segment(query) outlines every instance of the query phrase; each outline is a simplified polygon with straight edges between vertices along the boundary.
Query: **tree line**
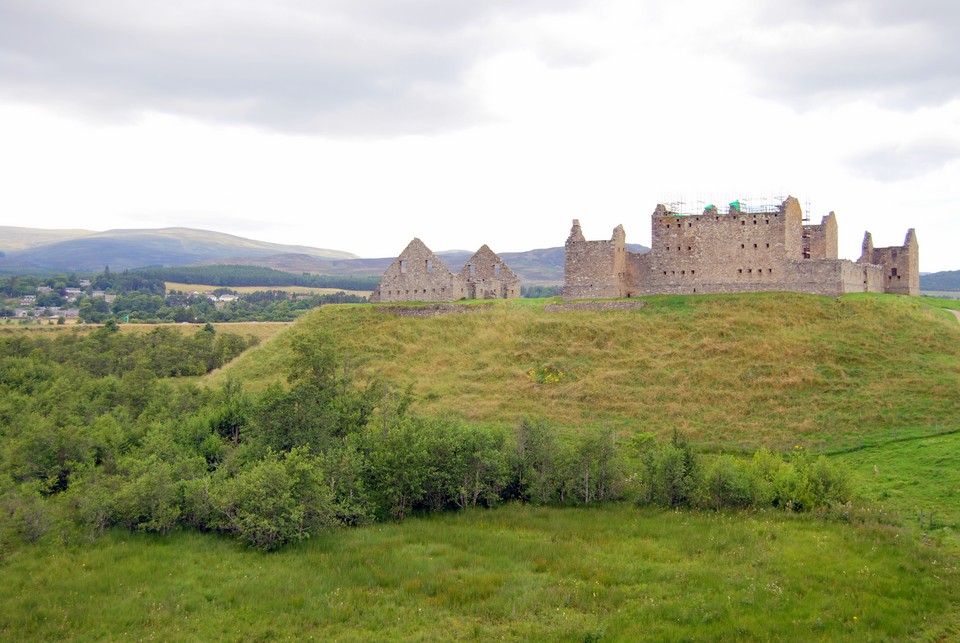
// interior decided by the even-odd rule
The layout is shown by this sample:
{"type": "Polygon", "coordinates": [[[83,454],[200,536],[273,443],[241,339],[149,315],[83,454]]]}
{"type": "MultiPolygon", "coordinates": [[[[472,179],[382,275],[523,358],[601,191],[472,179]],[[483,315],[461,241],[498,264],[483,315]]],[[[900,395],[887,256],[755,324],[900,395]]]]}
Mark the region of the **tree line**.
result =
{"type": "Polygon", "coordinates": [[[665,443],[645,434],[624,442],[610,429],[565,436],[541,421],[525,420],[510,429],[472,424],[451,418],[422,416],[413,411],[413,393],[376,378],[365,377],[328,335],[300,332],[288,336],[292,356],[284,377],[259,394],[248,393],[235,379],[214,390],[175,378],[215,368],[217,341],[233,346],[219,356],[223,360],[247,345],[208,330],[176,339],[177,331],[161,328],[131,340],[111,327],[51,340],[13,334],[0,338],[0,547],[47,537],[92,538],[110,526],[160,533],[183,528],[230,533],[257,549],[270,550],[330,528],[401,519],[414,513],[455,510],[515,501],[562,506],[624,501],[668,507],[776,507],[796,512],[848,501],[850,490],[846,475],[831,462],[797,450],[786,457],[761,450],[750,459],[701,456],[679,433],[665,443]]]}
{"type": "Polygon", "coordinates": [[[195,283],[226,287],[259,286],[269,287],[298,286],[370,291],[374,290],[379,282],[379,277],[350,275],[339,276],[317,275],[306,273],[293,273],[260,266],[236,265],[210,265],[154,268],[142,269],[137,272],[145,277],[181,283],[195,283]]]}

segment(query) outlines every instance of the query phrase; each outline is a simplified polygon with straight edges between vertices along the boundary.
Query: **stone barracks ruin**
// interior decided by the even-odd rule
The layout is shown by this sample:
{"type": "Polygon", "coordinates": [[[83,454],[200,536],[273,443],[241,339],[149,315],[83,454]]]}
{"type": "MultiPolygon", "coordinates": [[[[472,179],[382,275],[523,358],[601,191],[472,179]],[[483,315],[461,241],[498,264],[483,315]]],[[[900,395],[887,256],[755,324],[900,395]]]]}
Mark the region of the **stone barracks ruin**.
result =
{"type": "Polygon", "coordinates": [[[485,244],[467,262],[458,274],[451,272],[437,256],[419,239],[414,238],[396,260],[387,268],[378,286],[370,298],[370,302],[402,302],[409,301],[432,302],[446,302],[464,299],[503,299],[520,297],[520,280],[512,270],[485,244]]]}
{"type": "Polygon", "coordinates": [[[788,291],[834,296],[855,292],[878,292],[919,295],[919,251],[914,229],[909,229],[903,246],[874,248],[870,232],[865,233],[860,258],[855,262],[838,258],[838,231],[835,213],[831,212],[817,225],[804,224],[802,209],[795,197],[787,197],[780,205],[745,208],[736,200],[725,213],[710,205],[699,214],[681,214],[659,204],[651,216],[652,240],[650,251],[642,254],[626,251],[624,227],[617,225],[610,240],[588,241],[584,236],[576,219],[565,245],[563,297],[572,299],[628,297],[655,294],[722,293],[776,291],[788,291]]]}

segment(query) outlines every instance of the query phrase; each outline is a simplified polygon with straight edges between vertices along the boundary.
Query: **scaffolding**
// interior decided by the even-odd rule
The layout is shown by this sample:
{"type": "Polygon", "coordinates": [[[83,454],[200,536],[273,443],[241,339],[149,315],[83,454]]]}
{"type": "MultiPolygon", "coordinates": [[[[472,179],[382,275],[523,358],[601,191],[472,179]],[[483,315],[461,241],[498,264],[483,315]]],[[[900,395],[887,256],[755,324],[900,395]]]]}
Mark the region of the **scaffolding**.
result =
{"type": "Polygon", "coordinates": [[[783,202],[788,197],[780,195],[764,195],[746,198],[741,197],[728,200],[720,198],[706,198],[699,195],[694,198],[678,197],[668,201],[660,201],[666,207],[668,215],[677,216],[686,216],[703,215],[709,210],[714,210],[718,214],[727,214],[732,212],[736,214],[756,214],[774,212],[778,210],[783,202]]]}

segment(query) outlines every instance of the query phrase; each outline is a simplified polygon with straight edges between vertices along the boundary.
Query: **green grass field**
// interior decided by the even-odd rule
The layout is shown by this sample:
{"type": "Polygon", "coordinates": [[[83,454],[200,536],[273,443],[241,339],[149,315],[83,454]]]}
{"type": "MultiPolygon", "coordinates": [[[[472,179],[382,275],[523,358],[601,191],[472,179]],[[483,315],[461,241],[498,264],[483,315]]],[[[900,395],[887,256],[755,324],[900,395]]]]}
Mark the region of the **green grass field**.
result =
{"type": "Polygon", "coordinates": [[[82,639],[227,640],[492,640],[778,639],[793,640],[828,639],[866,640],[945,639],[960,635],[957,614],[960,580],[955,562],[898,529],[833,522],[776,513],[704,514],[635,509],[627,506],[565,510],[513,505],[494,510],[474,511],[331,533],[271,555],[244,550],[232,541],[192,532],[157,538],[115,531],[92,544],[23,548],[0,564],[0,637],[19,640],[82,639]]]}
{"type": "Polygon", "coordinates": [[[920,439],[912,439],[886,444],[881,447],[867,448],[839,456],[852,470],[861,496],[881,507],[897,513],[900,521],[931,537],[942,538],[960,554],[960,432],[920,439]]]}

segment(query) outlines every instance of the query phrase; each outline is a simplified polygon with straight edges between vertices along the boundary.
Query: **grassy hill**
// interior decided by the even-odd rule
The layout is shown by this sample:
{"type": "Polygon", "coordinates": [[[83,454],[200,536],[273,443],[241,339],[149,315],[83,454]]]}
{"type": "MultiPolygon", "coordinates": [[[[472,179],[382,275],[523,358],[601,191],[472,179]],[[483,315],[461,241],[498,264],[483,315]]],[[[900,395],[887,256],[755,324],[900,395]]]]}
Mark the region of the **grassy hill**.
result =
{"type": "MultiPolygon", "coordinates": [[[[373,306],[324,307],[301,320],[292,332],[330,331],[363,373],[414,386],[419,411],[454,415],[478,422],[512,424],[524,417],[538,417],[569,431],[612,425],[625,437],[644,431],[666,436],[675,428],[687,432],[694,441],[726,449],[751,449],[762,444],[785,448],[799,442],[831,451],[879,439],[960,428],[960,327],[950,313],[919,299],[882,295],[852,295],[837,299],[795,294],[751,294],[719,296],[650,297],[645,308],[629,311],[544,311],[543,300],[514,300],[474,306],[475,312],[423,318],[397,316],[373,306]],[[528,372],[550,366],[565,373],[558,384],[540,384],[528,372]]],[[[290,354],[283,337],[269,347],[250,351],[211,379],[213,384],[232,372],[256,390],[277,378],[290,354]]]]}
{"type": "Polygon", "coordinates": [[[944,271],[920,276],[920,286],[922,291],[946,291],[955,292],[960,291],[960,270],[944,271]]]}
{"type": "Polygon", "coordinates": [[[44,229],[9,226],[0,226],[0,251],[7,254],[29,248],[81,237],[97,233],[91,230],[77,229],[44,229]]]}
{"type": "MultiPolygon", "coordinates": [[[[102,270],[106,264],[115,270],[156,265],[187,265],[207,260],[234,257],[258,257],[287,253],[296,253],[319,257],[344,259],[355,258],[353,254],[342,251],[269,243],[217,232],[184,228],[114,230],[92,233],[81,230],[74,236],[71,231],[45,231],[14,229],[11,235],[20,248],[5,252],[6,256],[0,260],[0,266],[44,269],[89,271],[102,270]]],[[[8,227],[0,229],[0,238],[7,234],[8,227]]]]}

